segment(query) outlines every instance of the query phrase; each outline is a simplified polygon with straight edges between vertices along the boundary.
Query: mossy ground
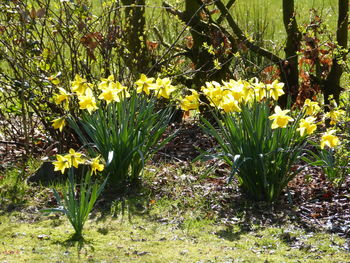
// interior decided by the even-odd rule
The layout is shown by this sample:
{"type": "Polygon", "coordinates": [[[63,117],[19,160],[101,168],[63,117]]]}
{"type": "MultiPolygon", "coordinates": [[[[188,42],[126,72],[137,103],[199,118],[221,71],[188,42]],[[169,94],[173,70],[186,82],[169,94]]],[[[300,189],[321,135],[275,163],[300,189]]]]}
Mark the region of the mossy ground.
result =
{"type": "Polygon", "coordinates": [[[234,227],[229,227],[206,220],[188,222],[184,224],[156,221],[143,216],[133,216],[132,221],[108,216],[103,218],[97,217],[87,223],[84,233],[85,240],[80,242],[69,241],[72,233],[72,229],[64,217],[51,216],[47,218],[39,216],[31,223],[21,220],[19,215],[10,214],[0,218],[0,231],[1,235],[0,262],[161,262],[350,262],[350,255],[341,248],[346,241],[334,235],[319,233],[307,233],[292,226],[259,228],[247,231],[234,227]],[[297,239],[300,245],[293,245],[297,239]],[[290,239],[286,239],[287,232],[290,239]]]}

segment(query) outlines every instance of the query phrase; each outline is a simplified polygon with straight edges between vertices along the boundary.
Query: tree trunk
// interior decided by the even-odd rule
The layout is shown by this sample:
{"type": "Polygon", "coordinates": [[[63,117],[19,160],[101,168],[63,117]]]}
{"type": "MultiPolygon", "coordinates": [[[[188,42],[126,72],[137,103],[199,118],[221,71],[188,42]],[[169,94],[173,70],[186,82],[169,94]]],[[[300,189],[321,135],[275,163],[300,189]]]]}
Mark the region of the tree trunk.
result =
{"type": "MultiPolygon", "coordinates": [[[[324,90],[324,96],[325,104],[329,106],[329,96],[332,95],[336,102],[339,103],[339,99],[340,95],[342,89],[340,85],[340,80],[343,72],[343,68],[338,62],[338,60],[346,61],[346,52],[343,52],[340,57],[339,55],[334,57],[332,62],[332,66],[330,72],[327,77],[325,81],[324,90]]],[[[338,45],[340,49],[347,49],[348,32],[349,14],[349,0],[338,0],[338,23],[336,35],[338,45]]]]}
{"type": "Polygon", "coordinates": [[[145,27],[145,0],[121,0],[122,4],[126,6],[124,10],[125,18],[125,26],[123,29],[123,37],[127,50],[125,53],[125,61],[127,66],[129,67],[130,71],[138,74],[147,72],[148,64],[148,53],[146,44],[145,27]]]}
{"type": "Polygon", "coordinates": [[[287,38],[286,45],[284,49],[285,53],[285,61],[280,65],[281,75],[281,81],[285,83],[286,96],[282,96],[280,103],[286,105],[288,94],[291,98],[292,102],[296,101],[298,93],[299,84],[298,57],[297,53],[300,47],[301,35],[298,29],[298,26],[296,21],[294,5],[294,0],[283,0],[283,19],[285,30],[287,34],[287,38]]]}

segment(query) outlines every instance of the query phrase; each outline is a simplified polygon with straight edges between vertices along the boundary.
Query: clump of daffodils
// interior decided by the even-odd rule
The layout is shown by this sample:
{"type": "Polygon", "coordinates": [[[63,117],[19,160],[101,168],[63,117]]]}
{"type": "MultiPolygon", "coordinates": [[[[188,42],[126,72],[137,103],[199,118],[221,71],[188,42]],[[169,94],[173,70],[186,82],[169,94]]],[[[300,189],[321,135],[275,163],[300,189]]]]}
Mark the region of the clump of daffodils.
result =
{"type": "MultiPolygon", "coordinates": [[[[207,82],[201,88],[201,92],[207,99],[210,105],[226,113],[233,113],[241,112],[242,105],[250,105],[253,103],[259,103],[265,101],[277,102],[280,96],[284,94],[283,88],[285,84],[275,80],[270,84],[266,84],[259,81],[255,78],[249,81],[243,80],[235,80],[223,81],[222,84],[215,81],[207,82]]],[[[268,117],[272,121],[271,126],[272,129],[281,129],[286,128],[297,120],[299,126],[297,130],[301,137],[313,134],[317,129],[318,122],[317,121],[321,108],[318,102],[306,99],[301,112],[304,118],[292,118],[290,110],[282,110],[279,106],[275,106],[274,113],[268,117]]],[[[192,94],[183,97],[180,103],[181,109],[185,111],[194,110],[198,110],[199,106],[202,102],[200,100],[200,94],[194,90],[190,90],[192,94]]],[[[321,148],[327,147],[334,148],[339,144],[339,138],[335,135],[336,131],[333,129],[323,134],[320,143],[321,148]]],[[[330,120],[330,125],[335,125],[344,118],[345,112],[339,109],[333,109],[323,117],[330,120]]]]}
{"type": "MultiPolygon", "coordinates": [[[[200,91],[192,89],[189,90],[189,94],[183,97],[179,101],[179,107],[185,111],[197,111],[202,103],[200,97],[205,96],[210,106],[214,107],[225,113],[235,114],[242,111],[242,106],[268,101],[275,102],[284,94],[283,88],[285,84],[276,80],[269,84],[261,83],[256,77],[249,81],[243,80],[231,80],[220,83],[215,81],[207,82],[201,87],[200,91]]],[[[131,96],[129,88],[116,81],[113,75],[106,78],[102,78],[97,86],[98,93],[96,97],[94,93],[94,85],[77,74],[71,84],[70,90],[68,91],[60,87],[55,95],[54,100],[57,105],[61,105],[68,110],[70,101],[72,97],[77,97],[80,110],[86,110],[91,114],[102,105],[107,105],[111,103],[117,103],[131,96]]],[[[135,83],[135,87],[136,93],[143,93],[149,96],[154,96],[158,98],[170,99],[173,93],[177,89],[172,84],[170,78],[149,78],[142,73],[140,77],[135,83]]],[[[321,108],[318,102],[306,99],[303,106],[302,111],[304,118],[298,119],[299,128],[297,129],[302,137],[312,134],[317,130],[317,116],[320,114],[321,108]]],[[[297,120],[291,116],[290,110],[283,110],[277,105],[272,113],[269,117],[272,129],[283,129],[297,120]]],[[[321,139],[321,148],[326,147],[332,148],[338,145],[339,139],[335,134],[335,130],[331,130],[323,135],[321,139]]],[[[324,119],[330,119],[330,125],[336,125],[345,116],[345,111],[335,108],[324,115],[324,119]]],[[[56,129],[62,131],[66,124],[65,117],[60,117],[52,121],[52,126],[56,129]]],[[[61,167],[65,167],[63,158],[59,157],[61,161],[61,167]]]]}
{"type": "MultiPolygon", "coordinates": [[[[58,105],[62,105],[65,110],[69,110],[69,104],[71,99],[75,97],[78,99],[79,109],[86,110],[91,114],[98,109],[101,102],[105,102],[107,105],[113,102],[117,103],[130,96],[129,89],[118,81],[115,80],[113,74],[107,78],[101,78],[100,82],[97,85],[98,94],[96,97],[93,91],[94,89],[94,84],[90,83],[84,78],[78,75],[77,74],[72,82],[69,91],[61,87],[57,88],[59,92],[54,95],[54,102],[58,105]]],[[[140,79],[135,82],[136,92],[140,93],[144,92],[146,95],[150,95],[151,93],[158,98],[170,99],[171,95],[177,89],[172,84],[170,78],[149,78],[142,73],[140,79]]],[[[59,129],[61,133],[66,124],[65,117],[60,117],[52,120],[52,127],[55,129],[59,129]]]]}
{"type": "Polygon", "coordinates": [[[68,154],[62,155],[57,154],[56,157],[56,161],[53,162],[54,167],[54,171],[60,171],[63,175],[65,171],[65,169],[68,169],[72,167],[79,168],[77,167],[81,164],[87,165],[90,165],[92,173],[93,174],[95,174],[104,170],[104,164],[102,164],[100,160],[100,156],[96,156],[98,157],[92,159],[88,159],[83,153],[77,152],[73,149],[70,149],[68,154]]]}

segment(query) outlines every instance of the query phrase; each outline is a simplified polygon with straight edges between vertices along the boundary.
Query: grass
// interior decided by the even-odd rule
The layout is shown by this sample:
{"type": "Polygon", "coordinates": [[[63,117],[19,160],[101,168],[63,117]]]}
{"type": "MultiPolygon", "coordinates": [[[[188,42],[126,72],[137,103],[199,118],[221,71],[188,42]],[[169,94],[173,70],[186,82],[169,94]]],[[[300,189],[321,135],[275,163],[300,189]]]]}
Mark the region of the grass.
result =
{"type": "MultiPolygon", "coordinates": [[[[48,187],[33,187],[31,192],[26,191],[22,198],[28,201],[9,210],[0,210],[0,262],[45,262],[49,259],[53,262],[350,262],[350,257],[345,248],[346,240],[336,235],[317,231],[312,231],[299,227],[293,220],[272,224],[262,224],[257,221],[249,222],[245,216],[243,207],[224,220],[211,207],[218,204],[221,193],[219,189],[214,192],[215,183],[198,177],[208,168],[204,165],[176,164],[165,164],[148,165],[145,174],[146,185],[152,190],[135,199],[129,199],[126,203],[129,208],[122,213],[119,200],[111,203],[109,198],[103,199],[88,221],[84,231],[84,240],[76,243],[70,240],[74,231],[66,218],[60,215],[43,216],[38,210],[49,205],[51,199],[48,187]],[[206,191],[214,195],[206,196],[202,191],[206,191]]],[[[214,172],[208,177],[217,178],[214,172]]]]}
{"type": "Polygon", "coordinates": [[[292,229],[293,240],[298,240],[300,245],[286,241],[285,234],[291,231],[288,227],[276,227],[258,228],[253,231],[245,231],[237,227],[229,227],[208,221],[186,221],[182,224],[156,221],[143,216],[133,216],[131,222],[120,218],[104,217],[96,217],[88,222],[84,241],[79,243],[69,241],[71,229],[64,218],[57,217],[43,218],[39,214],[31,224],[20,219],[20,213],[0,217],[0,230],[2,234],[0,249],[0,262],[45,262],[49,257],[52,262],[191,262],[349,262],[350,256],[341,248],[346,241],[334,235],[318,233],[306,233],[298,229],[292,229]]]}

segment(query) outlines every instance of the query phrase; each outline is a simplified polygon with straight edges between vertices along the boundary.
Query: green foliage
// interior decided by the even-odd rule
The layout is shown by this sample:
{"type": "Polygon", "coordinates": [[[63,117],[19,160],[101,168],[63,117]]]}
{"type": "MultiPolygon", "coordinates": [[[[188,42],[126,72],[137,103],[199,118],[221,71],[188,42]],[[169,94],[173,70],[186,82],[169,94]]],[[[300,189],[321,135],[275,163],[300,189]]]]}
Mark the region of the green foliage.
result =
{"type": "Polygon", "coordinates": [[[130,98],[122,100],[121,102],[111,103],[105,107],[101,107],[95,112],[91,114],[85,111],[79,121],[72,118],[68,120],[70,125],[79,136],[82,143],[90,147],[91,151],[100,154],[106,160],[112,159],[106,170],[110,175],[110,185],[116,190],[129,190],[128,186],[137,186],[139,182],[139,178],[145,163],[151,156],[156,151],[171,139],[171,137],[164,139],[160,142],[161,137],[170,122],[172,114],[172,110],[169,106],[164,109],[157,109],[157,101],[155,97],[148,98],[142,94],[138,94],[134,91],[130,98]]]}
{"type": "Polygon", "coordinates": [[[70,168],[68,173],[69,175],[69,179],[67,183],[65,191],[63,194],[63,202],[58,192],[54,189],[54,195],[58,203],[59,207],[55,208],[42,209],[41,212],[46,213],[62,213],[66,215],[69,221],[73,227],[75,231],[74,235],[72,237],[73,240],[78,240],[82,238],[82,233],[84,225],[86,222],[90,213],[93,208],[95,203],[103,189],[107,181],[107,177],[101,185],[97,183],[92,183],[91,179],[92,173],[91,171],[86,172],[85,179],[83,176],[81,183],[78,185],[75,181],[74,171],[73,168],[70,168]]]}
{"type": "Polygon", "coordinates": [[[286,128],[271,129],[271,122],[268,118],[270,114],[270,110],[269,103],[265,101],[260,103],[255,102],[250,105],[242,105],[241,112],[220,115],[213,113],[217,124],[217,128],[207,120],[203,119],[205,129],[218,141],[219,145],[218,153],[214,156],[223,160],[232,167],[232,175],[237,174],[240,185],[245,192],[252,198],[256,200],[274,201],[278,198],[282,190],[295,175],[298,172],[293,167],[301,153],[305,143],[305,139],[301,138],[297,131],[298,120],[302,117],[300,113],[295,122],[286,128]]]}
{"type": "Polygon", "coordinates": [[[342,140],[342,145],[336,148],[324,149],[320,149],[318,145],[312,142],[310,143],[317,147],[317,151],[315,152],[311,150],[305,150],[308,155],[301,158],[309,164],[314,166],[321,167],[328,180],[337,185],[340,185],[344,180],[346,176],[350,174],[350,153],[347,148],[349,144],[346,140],[342,140]]]}

